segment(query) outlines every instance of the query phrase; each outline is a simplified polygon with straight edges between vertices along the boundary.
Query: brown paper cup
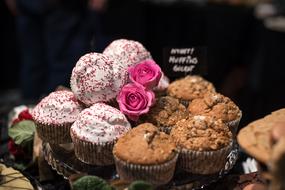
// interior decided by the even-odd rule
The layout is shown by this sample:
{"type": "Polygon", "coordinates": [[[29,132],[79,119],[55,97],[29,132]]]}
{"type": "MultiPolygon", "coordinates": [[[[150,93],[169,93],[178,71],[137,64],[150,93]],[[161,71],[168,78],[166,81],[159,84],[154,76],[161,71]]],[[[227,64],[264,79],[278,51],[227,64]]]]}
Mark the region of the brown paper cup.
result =
{"type": "Polygon", "coordinates": [[[59,144],[68,143],[72,142],[70,135],[70,130],[71,124],[66,124],[54,126],[40,123],[36,122],[37,127],[36,128],[37,132],[39,136],[43,141],[48,142],[52,144],[59,144]]]}
{"type": "Polygon", "coordinates": [[[106,143],[93,143],[82,140],[78,138],[71,131],[71,137],[74,144],[74,146],[75,156],[81,161],[88,164],[101,166],[110,165],[114,164],[114,160],[112,152],[115,141],[114,142],[106,143]]]}
{"type": "Polygon", "coordinates": [[[227,157],[230,153],[232,149],[233,143],[232,143],[226,147],[219,150],[213,151],[193,151],[182,148],[181,147],[180,152],[177,164],[179,168],[180,168],[194,174],[212,174],[216,173],[220,171],[224,168],[227,161],[227,157]]]}
{"type": "Polygon", "coordinates": [[[234,120],[226,123],[226,124],[229,128],[233,135],[233,137],[236,137],[238,130],[239,124],[242,116],[242,112],[240,110],[240,114],[239,112],[237,119],[234,120]]]}
{"type": "Polygon", "coordinates": [[[153,165],[145,165],[135,164],[129,163],[120,159],[114,155],[117,173],[119,174],[120,179],[131,182],[131,181],[138,180],[143,180],[153,184],[154,185],[160,185],[167,184],[172,178],[173,177],[177,159],[178,158],[178,154],[176,154],[173,158],[165,163],[161,164],[153,165]]]}
{"type": "Polygon", "coordinates": [[[172,127],[168,126],[160,126],[158,127],[159,131],[163,132],[169,135],[171,131],[172,127]]]}

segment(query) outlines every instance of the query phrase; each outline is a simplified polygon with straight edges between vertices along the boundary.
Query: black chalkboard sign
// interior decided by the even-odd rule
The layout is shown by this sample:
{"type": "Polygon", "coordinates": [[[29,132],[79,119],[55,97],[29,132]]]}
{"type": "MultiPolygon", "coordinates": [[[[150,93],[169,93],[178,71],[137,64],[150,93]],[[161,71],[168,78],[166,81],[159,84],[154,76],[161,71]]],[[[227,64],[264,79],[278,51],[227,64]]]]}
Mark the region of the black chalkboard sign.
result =
{"type": "Polygon", "coordinates": [[[207,52],[205,47],[194,47],[190,48],[164,48],[163,51],[163,61],[164,65],[163,69],[168,77],[173,78],[183,77],[184,76],[190,74],[195,74],[202,75],[206,74],[207,52]]]}

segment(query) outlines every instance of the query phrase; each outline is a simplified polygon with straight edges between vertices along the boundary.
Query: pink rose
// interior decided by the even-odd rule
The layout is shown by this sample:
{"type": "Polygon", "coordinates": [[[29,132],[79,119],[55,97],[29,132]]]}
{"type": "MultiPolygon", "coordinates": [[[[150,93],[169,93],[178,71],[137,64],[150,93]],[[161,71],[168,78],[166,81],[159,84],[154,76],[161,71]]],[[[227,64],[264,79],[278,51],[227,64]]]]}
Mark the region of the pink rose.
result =
{"type": "Polygon", "coordinates": [[[123,113],[128,116],[128,118],[134,121],[137,121],[140,115],[144,114],[148,112],[150,107],[154,104],[155,96],[153,92],[146,89],[143,86],[132,83],[128,84],[126,84],[121,90],[117,98],[117,101],[122,112],[123,113]]]}
{"type": "Polygon", "coordinates": [[[161,69],[153,60],[149,59],[141,62],[138,64],[129,68],[128,70],[130,79],[132,82],[140,84],[149,89],[153,89],[152,88],[157,86],[159,82],[162,75],[161,69]]]}

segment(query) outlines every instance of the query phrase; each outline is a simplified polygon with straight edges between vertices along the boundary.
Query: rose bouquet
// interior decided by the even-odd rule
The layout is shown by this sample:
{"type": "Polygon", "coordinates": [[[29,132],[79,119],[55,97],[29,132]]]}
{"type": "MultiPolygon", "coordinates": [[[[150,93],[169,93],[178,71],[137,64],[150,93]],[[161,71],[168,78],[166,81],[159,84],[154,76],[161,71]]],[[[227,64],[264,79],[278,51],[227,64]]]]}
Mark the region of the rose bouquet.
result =
{"type": "Polygon", "coordinates": [[[129,78],[131,82],[127,84],[122,88],[117,97],[117,101],[120,109],[130,120],[137,121],[140,115],[145,114],[149,111],[150,107],[154,104],[155,100],[155,95],[152,89],[156,87],[161,79],[162,73],[160,67],[152,60],[146,60],[136,65],[128,68],[129,78]]]}

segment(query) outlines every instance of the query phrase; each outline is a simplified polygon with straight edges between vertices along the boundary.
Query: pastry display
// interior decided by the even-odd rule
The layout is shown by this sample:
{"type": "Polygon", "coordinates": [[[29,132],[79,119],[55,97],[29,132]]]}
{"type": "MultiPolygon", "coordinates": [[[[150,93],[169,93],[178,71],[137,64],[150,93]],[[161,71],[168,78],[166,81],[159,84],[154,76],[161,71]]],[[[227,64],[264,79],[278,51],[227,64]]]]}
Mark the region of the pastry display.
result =
{"type": "Polygon", "coordinates": [[[82,105],[78,102],[74,94],[70,91],[62,90],[64,91],[58,91],[50,93],[47,97],[43,98],[32,110],[31,114],[35,122],[36,122],[38,135],[45,141],[49,142],[53,144],[67,143],[71,142],[70,133],[70,128],[73,123],[77,118],[79,114],[83,109],[82,105]]]}
{"type": "MultiPolygon", "coordinates": [[[[123,39],[119,39],[111,43],[102,54],[93,52],[83,55],[78,61],[72,71],[70,82],[71,91],[66,90],[53,92],[45,98],[33,109],[32,114],[37,126],[37,130],[45,145],[46,158],[54,168],[58,163],[57,158],[61,158],[64,153],[53,159],[48,158],[55,153],[47,150],[58,150],[63,147],[73,159],[70,163],[75,163],[77,168],[72,171],[83,169],[89,173],[88,167],[109,170],[113,167],[112,173],[117,173],[121,179],[130,182],[137,180],[144,180],[156,186],[167,185],[173,183],[176,169],[190,175],[219,175],[225,167],[228,157],[232,150],[236,131],[241,117],[241,111],[230,99],[216,92],[212,83],[197,75],[190,75],[169,84],[169,80],[157,63],[153,60],[148,50],[139,42],[123,39]],[[72,148],[67,150],[63,145],[57,145],[70,142],[72,148]]],[[[72,173],[70,168],[64,166],[64,173],[72,173]]],[[[64,164],[61,164],[58,168],[63,168],[64,164]]]]}
{"type": "Polygon", "coordinates": [[[130,125],[128,121],[124,115],[117,109],[103,103],[97,103],[92,106],[82,111],[72,126],[70,131],[73,143],[74,143],[75,154],[78,159],[85,163],[97,165],[108,165],[113,164],[113,160],[112,151],[114,144],[116,140],[130,129],[130,125]]]}
{"type": "Polygon", "coordinates": [[[171,137],[163,132],[161,132],[153,125],[149,123],[144,123],[134,128],[127,133],[118,140],[114,147],[113,154],[114,154],[117,171],[120,177],[121,178],[128,181],[138,180],[139,179],[147,181],[157,185],[165,184],[170,181],[174,173],[176,162],[178,155],[176,151],[176,146],[174,142],[171,137]]]}
{"type": "Polygon", "coordinates": [[[171,131],[171,135],[179,148],[180,148],[180,153],[178,162],[178,166],[185,170],[195,174],[210,174],[218,172],[223,168],[226,162],[226,159],[231,150],[232,146],[232,134],[226,125],[221,120],[217,120],[212,117],[208,116],[200,116],[198,115],[193,117],[179,121],[171,131]]]}

